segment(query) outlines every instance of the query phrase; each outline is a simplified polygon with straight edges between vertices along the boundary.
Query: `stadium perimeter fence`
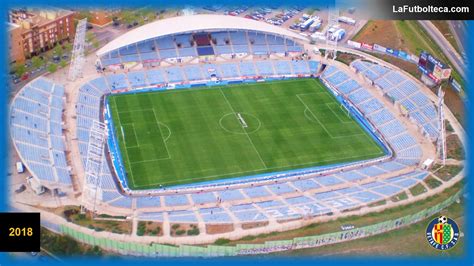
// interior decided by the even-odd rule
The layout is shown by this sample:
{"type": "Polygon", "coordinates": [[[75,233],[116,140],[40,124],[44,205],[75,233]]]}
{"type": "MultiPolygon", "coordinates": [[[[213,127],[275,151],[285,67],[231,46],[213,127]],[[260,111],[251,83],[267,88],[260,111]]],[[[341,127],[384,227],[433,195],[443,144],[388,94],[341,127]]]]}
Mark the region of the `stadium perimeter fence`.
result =
{"type": "MultiPolygon", "coordinates": [[[[85,228],[81,231],[90,231],[90,234],[79,231],[63,224],[59,225],[49,222],[42,223],[43,226],[59,233],[70,236],[80,242],[100,247],[103,249],[125,255],[153,257],[212,257],[235,256],[261,254],[307,248],[311,248],[368,237],[400,228],[404,226],[418,222],[435,214],[452,204],[462,196],[462,190],[444,201],[436,205],[416,213],[399,218],[382,222],[375,224],[350,230],[311,236],[299,237],[290,240],[272,241],[268,241],[262,244],[239,244],[232,246],[226,246],[212,245],[202,246],[182,245],[176,246],[156,243],[148,244],[114,240],[109,238],[93,236],[93,230],[85,228]]],[[[120,235],[125,239],[126,235],[120,235]]]]}

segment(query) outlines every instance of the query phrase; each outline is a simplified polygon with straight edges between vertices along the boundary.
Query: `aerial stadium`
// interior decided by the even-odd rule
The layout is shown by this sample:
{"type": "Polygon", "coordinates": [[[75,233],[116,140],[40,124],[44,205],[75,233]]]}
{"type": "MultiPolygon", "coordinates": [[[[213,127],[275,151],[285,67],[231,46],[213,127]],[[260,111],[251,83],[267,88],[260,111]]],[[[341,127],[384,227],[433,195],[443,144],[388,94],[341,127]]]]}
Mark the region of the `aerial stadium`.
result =
{"type": "Polygon", "coordinates": [[[329,42],[315,44],[299,33],[262,22],[235,16],[198,14],[157,20],[131,30],[110,41],[86,59],[81,53],[81,22],[77,25],[73,56],[67,80],[56,75],[38,77],[21,88],[11,101],[9,128],[14,152],[30,174],[27,181],[31,190],[28,194],[12,193],[12,208],[23,211],[41,211],[42,225],[51,230],[117,253],[144,256],[225,256],[266,253],[312,247],[363,237],[397,228],[429,216],[432,212],[387,223],[367,231],[356,228],[338,234],[302,237],[258,244],[212,245],[220,239],[238,240],[245,237],[292,230],[345,217],[357,216],[406,205],[440,193],[463,178],[463,170],[433,189],[425,183],[434,176],[434,165],[446,163],[446,122],[464,145],[464,130],[454,115],[444,104],[441,91],[437,93],[402,69],[362,51],[333,45],[329,42]],[[119,225],[108,230],[86,223],[76,223],[56,213],[56,209],[69,210],[73,216],[82,214],[104,220],[111,219],[119,225]],[[348,65],[333,58],[341,51],[361,57],[348,65]],[[409,190],[420,185],[429,189],[417,196],[409,190]],[[400,201],[391,200],[404,192],[408,198],[400,201]]]}

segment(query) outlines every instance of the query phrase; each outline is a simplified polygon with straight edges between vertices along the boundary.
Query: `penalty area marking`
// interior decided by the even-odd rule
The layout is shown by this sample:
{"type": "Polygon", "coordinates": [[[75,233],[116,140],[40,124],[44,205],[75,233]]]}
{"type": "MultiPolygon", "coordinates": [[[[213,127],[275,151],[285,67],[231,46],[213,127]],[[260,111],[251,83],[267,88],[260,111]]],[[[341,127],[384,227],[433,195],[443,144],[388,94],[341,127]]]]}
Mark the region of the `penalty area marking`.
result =
{"type": "Polygon", "coordinates": [[[122,134],[124,141],[126,149],[127,148],[133,148],[140,147],[140,146],[137,135],[134,125],[134,123],[128,123],[126,124],[122,124],[121,127],[122,134]],[[131,124],[134,133],[134,137],[137,144],[133,146],[127,146],[127,144],[125,140],[125,136],[123,128],[123,126],[130,126],[131,124]]]}
{"type": "MultiPolygon", "coordinates": [[[[140,146],[137,135],[134,125],[136,123],[128,123],[126,124],[122,124],[122,126],[127,126],[131,125],[133,129],[135,136],[135,137],[137,144],[136,146],[127,146],[127,148],[140,147],[140,146]]],[[[171,134],[171,129],[164,123],[158,121],[158,125],[161,125],[167,129],[168,133],[166,137],[163,137],[163,139],[165,142],[170,138],[172,133],[171,134]]],[[[124,135],[123,133],[122,131],[122,135],[124,135]]]]}
{"type": "Polygon", "coordinates": [[[165,124],[161,122],[157,122],[160,124],[158,125],[162,125],[167,128],[168,132],[168,136],[163,138],[165,142],[170,138],[172,133],[171,134],[171,129],[165,124]]]}
{"type": "MultiPolygon", "coordinates": [[[[333,139],[337,139],[350,137],[359,136],[366,136],[366,134],[362,133],[356,133],[354,134],[338,136],[329,136],[333,139]]],[[[310,121],[314,123],[316,122],[307,114],[307,111],[311,112],[310,110],[306,108],[304,112],[305,117],[310,121]]]]}
{"type": "MultiPolygon", "coordinates": [[[[127,156],[127,160],[129,165],[130,175],[133,183],[135,184],[134,176],[133,175],[132,164],[131,164],[127,148],[125,148],[125,152],[127,156]]],[[[120,113],[116,110],[117,115],[119,122],[120,125],[122,125],[122,123],[120,117],[120,113]]],[[[118,106],[116,102],[116,97],[113,98],[115,105],[116,109],[118,106]]],[[[126,147],[126,143],[124,135],[123,135],[122,135],[125,147],[126,147]]],[[[129,174],[126,171],[127,175],[129,174]]],[[[123,134],[123,130],[122,133],[123,134]]]]}
{"type": "Polygon", "coordinates": [[[131,163],[133,164],[147,163],[152,162],[165,160],[169,160],[171,158],[159,158],[157,159],[151,159],[147,160],[135,161],[131,163]]]}
{"type": "MultiPolygon", "coordinates": [[[[171,159],[171,156],[168,149],[166,141],[164,138],[164,137],[163,133],[159,124],[160,124],[159,120],[157,118],[154,107],[152,110],[153,112],[154,117],[160,132],[161,137],[166,149],[168,157],[167,159],[171,159]]],[[[171,130],[170,132],[170,137],[171,135],[171,130]]],[[[162,158],[160,159],[165,159],[163,158],[162,158]]]]}
{"type": "MultiPolygon", "coordinates": [[[[136,146],[127,147],[126,144],[125,139],[124,137],[124,142],[126,147],[127,157],[129,164],[132,165],[142,163],[146,163],[158,161],[171,159],[171,156],[168,149],[166,142],[171,136],[172,134],[171,129],[165,124],[159,121],[157,118],[154,108],[153,109],[139,110],[134,110],[129,112],[150,111],[152,111],[156,125],[158,126],[162,140],[165,146],[165,148],[167,152],[167,157],[165,158],[150,159],[148,160],[135,161],[131,162],[128,156],[128,148],[135,148],[140,147],[140,145],[136,146]],[[161,128],[160,124],[167,128],[169,134],[165,137],[161,129],[161,128]]],[[[123,124],[126,125],[131,125],[133,126],[133,122],[128,124],[123,124]]],[[[138,141],[137,136],[135,137],[138,145],[138,141]]],[[[133,128],[136,135],[136,132],[134,126],[133,128]]],[[[135,182],[133,179],[133,174],[131,179],[135,182]]],[[[121,124],[120,119],[120,115],[119,117],[119,121],[121,124]]],[[[133,167],[130,167],[130,171],[132,171],[131,168],[133,167]]],[[[121,112],[124,113],[128,113],[126,112],[121,112]]],[[[123,130],[122,133],[123,135],[123,130]]]]}
{"type": "Polygon", "coordinates": [[[298,99],[306,108],[311,114],[313,118],[315,118],[317,122],[318,122],[328,135],[332,138],[334,138],[330,132],[327,129],[324,125],[311,110],[301,98],[298,94],[296,96],[298,99]]]}
{"type": "Polygon", "coordinates": [[[349,111],[347,109],[343,109],[342,104],[330,103],[325,103],[325,104],[329,110],[330,109],[332,113],[336,116],[341,123],[354,123],[352,122],[354,121],[350,120],[349,111]],[[338,113],[337,113],[333,110],[332,106],[335,106],[333,105],[338,105],[338,106],[344,114],[348,120],[344,121],[343,120],[338,113]]]}

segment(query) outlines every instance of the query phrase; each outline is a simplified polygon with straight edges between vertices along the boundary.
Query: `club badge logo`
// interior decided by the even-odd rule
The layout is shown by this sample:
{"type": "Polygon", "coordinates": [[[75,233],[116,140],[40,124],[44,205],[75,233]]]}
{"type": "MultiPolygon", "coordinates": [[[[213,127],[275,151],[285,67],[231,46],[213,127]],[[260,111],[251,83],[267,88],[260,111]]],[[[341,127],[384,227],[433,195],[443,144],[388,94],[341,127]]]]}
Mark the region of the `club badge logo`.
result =
{"type": "Polygon", "coordinates": [[[441,250],[447,250],[453,248],[457,243],[459,239],[459,228],[455,221],[445,216],[440,216],[440,217],[433,219],[429,224],[426,230],[426,238],[429,244],[434,248],[441,250]]]}

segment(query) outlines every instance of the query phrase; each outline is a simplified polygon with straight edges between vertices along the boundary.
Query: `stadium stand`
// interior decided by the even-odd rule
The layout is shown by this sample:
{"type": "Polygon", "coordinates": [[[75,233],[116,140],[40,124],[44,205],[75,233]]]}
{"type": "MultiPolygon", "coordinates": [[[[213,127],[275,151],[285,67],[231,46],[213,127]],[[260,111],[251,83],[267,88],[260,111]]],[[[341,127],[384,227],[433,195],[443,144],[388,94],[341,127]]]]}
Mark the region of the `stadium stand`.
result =
{"type": "Polygon", "coordinates": [[[23,162],[32,175],[51,187],[70,186],[72,185],[70,174],[66,160],[65,147],[64,140],[62,134],[62,117],[64,90],[62,86],[58,85],[47,79],[42,77],[34,80],[24,86],[14,99],[11,106],[10,119],[10,126],[12,139],[23,162]]]}
{"type": "MultiPolygon", "coordinates": [[[[268,55],[272,53],[285,55],[293,52],[298,53],[303,51],[303,47],[298,43],[284,37],[256,31],[218,31],[210,33],[176,34],[158,37],[142,41],[116,49],[105,54],[100,57],[102,66],[106,67],[108,66],[133,62],[135,63],[155,61],[166,59],[170,59],[187,58],[208,55],[251,54],[260,55],[268,55]]],[[[299,72],[308,72],[307,66],[297,66],[294,72],[300,74],[299,72]]]]}
{"type": "Polygon", "coordinates": [[[352,67],[363,74],[386,93],[390,97],[403,106],[408,110],[409,114],[424,131],[429,136],[433,139],[438,138],[437,112],[434,104],[429,100],[427,96],[420,92],[420,88],[404,74],[373,63],[361,61],[356,61],[352,63],[352,67]],[[368,70],[373,73],[377,73],[377,75],[368,74],[368,70]]]}

